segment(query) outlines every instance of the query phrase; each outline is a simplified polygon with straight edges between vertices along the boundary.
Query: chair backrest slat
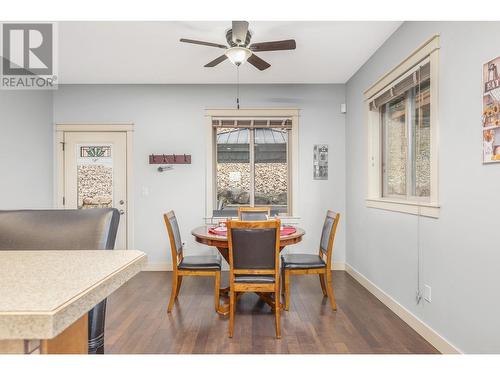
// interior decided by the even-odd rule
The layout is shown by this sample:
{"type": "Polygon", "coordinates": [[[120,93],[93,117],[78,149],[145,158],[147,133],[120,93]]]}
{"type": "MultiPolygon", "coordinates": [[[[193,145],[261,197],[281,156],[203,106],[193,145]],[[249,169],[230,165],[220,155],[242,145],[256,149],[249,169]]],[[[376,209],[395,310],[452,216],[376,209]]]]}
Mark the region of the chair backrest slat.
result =
{"type": "Polygon", "coordinates": [[[164,215],[164,219],[169,237],[173,264],[175,268],[178,262],[178,258],[183,256],[183,247],[178,222],[175,215],[174,211],[170,211],[164,215]]]}
{"type": "Polygon", "coordinates": [[[320,252],[330,258],[333,246],[336,230],[340,216],[340,214],[334,212],[329,210],[326,215],[321,235],[320,246],[320,252]]]}
{"type": "Polygon", "coordinates": [[[270,215],[270,207],[239,207],[238,212],[238,219],[242,221],[265,221],[269,219],[270,215]]]}

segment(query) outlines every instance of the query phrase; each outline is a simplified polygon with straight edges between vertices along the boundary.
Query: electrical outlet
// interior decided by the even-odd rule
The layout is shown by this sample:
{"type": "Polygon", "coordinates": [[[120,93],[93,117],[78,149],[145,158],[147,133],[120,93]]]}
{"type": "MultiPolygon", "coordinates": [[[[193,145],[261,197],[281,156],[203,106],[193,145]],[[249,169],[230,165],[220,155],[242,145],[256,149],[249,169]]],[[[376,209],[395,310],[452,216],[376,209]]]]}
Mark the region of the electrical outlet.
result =
{"type": "Polygon", "coordinates": [[[431,287],[428,285],[424,285],[424,298],[427,302],[431,303],[431,287]]]}

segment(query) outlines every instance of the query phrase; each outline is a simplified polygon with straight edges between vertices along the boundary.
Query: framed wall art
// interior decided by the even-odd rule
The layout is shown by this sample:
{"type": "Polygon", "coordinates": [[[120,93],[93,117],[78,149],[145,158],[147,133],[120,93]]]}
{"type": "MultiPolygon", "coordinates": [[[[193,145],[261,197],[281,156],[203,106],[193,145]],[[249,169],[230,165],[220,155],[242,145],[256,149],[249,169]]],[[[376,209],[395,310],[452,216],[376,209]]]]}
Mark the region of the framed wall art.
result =
{"type": "Polygon", "coordinates": [[[314,145],[313,154],[313,176],[314,180],[328,180],[328,145],[314,145]]]}
{"type": "Polygon", "coordinates": [[[483,163],[491,163],[500,162],[500,77],[499,73],[500,69],[500,56],[483,65],[483,85],[482,110],[483,108],[482,119],[483,159],[483,163]]]}

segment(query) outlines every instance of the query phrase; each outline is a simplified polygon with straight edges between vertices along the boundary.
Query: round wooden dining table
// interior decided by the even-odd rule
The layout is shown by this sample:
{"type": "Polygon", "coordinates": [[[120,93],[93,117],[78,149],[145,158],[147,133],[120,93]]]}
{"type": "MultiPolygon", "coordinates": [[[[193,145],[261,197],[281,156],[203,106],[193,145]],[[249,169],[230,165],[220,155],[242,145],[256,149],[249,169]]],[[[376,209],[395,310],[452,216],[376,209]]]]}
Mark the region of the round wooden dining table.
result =
{"type": "MultiPolygon", "coordinates": [[[[210,246],[216,247],[227,262],[229,263],[228,240],[226,236],[222,235],[218,235],[210,232],[209,230],[211,226],[201,226],[192,230],[191,234],[195,237],[195,240],[200,243],[210,246]]],[[[296,232],[292,234],[283,236],[280,237],[280,250],[282,250],[287,246],[295,244],[301,242],[302,238],[305,234],[305,232],[303,229],[296,227],[296,232]]]]}
{"type": "MultiPolygon", "coordinates": [[[[227,236],[211,233],[209,230],[211,226],[201,226],[192,230],[191,233],[197,242],[210,246],[216,247],[225,260],[229,263],[229,248],[227,236]]],[[[296,232],[289,235],[280,236],[280,251],[284,249],[287,246],[301,242],[302,238],[305,234],[305,231],[301,228],[296,227],[296,232]]],[[[261,298],[273,308],[276,308],[275,304],[273,299],[263,293],[257,293],[261,298]]],[[[229,312],[229,304],[222,304],[217,312],[222,315],[227,315],[229,312]]],[[[223,296],[227,296],[230,288],[221,288],[220,292],[223,296]]],[[[236,297],[241,297],[241,294],[236,297]]],[[[281,303],[279,308],[282,308],[281,303]]]]}

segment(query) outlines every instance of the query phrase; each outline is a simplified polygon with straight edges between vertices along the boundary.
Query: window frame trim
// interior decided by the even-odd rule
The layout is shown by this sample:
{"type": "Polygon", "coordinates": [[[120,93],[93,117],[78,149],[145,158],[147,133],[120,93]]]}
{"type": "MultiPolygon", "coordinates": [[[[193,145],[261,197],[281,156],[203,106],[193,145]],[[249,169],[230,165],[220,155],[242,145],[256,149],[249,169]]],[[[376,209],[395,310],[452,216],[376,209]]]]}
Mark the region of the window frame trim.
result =
{"type": "MultiPolygon", "coordinates": [[[[299,126],[299,109],[295,108],[265,108],[239,109],[205,109],[205,125],[207,134],[206,149],[206,163],[205,188],[206,192],[205,205],[205,220],[214,220],[213,211],[216,204],[214,192],[216,189],[216,165],[215,161],[216,153],[216,143],[215,132],[212,123],[212,119],[224,117],[232,118],[236,117],[263,118],[270,118],[274,117],[278,118],[289,117],[292,121],[292,126],[289,137],[289,143],[287,149],[290,168],[289,169],[289,195],[292,197],[289,200],[289,213],[282,218],[294,218],[298,217],[299,177],[299,148],[298,144],[299,126]]],[[[221,216],[216,219],[223,219],[221,216]]]]}
{"type": "Polygon", "coordinates": [[[365,199],[367,207],[438,218],[440,209],[438,194],[438,149],[439,119],[438,115],[439,105],[438,89],[439,81],[439,35],[435,35],[420,46],[399,64],[379,79],[364,92],[365,106],[365,120],[367,135],[367,195],[365,199]],[[430,62],[430,101],[431,105],[430,114],[431,139],[430,152],[430,180],[431,190],[430,196],[427,200],[417,199],[398,199],[383,196],[382,151],[382,126],[379,111],[370,111],[370,102],[403,77],[415,67],[428,58],[430,62]]]}

